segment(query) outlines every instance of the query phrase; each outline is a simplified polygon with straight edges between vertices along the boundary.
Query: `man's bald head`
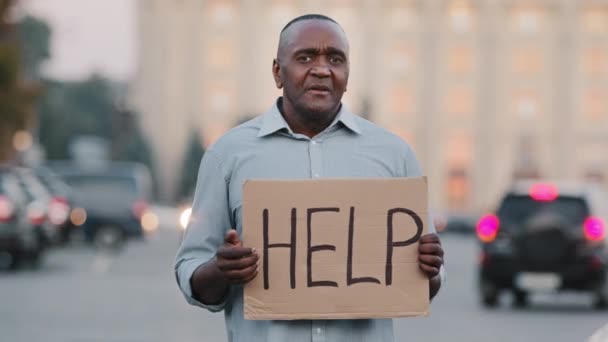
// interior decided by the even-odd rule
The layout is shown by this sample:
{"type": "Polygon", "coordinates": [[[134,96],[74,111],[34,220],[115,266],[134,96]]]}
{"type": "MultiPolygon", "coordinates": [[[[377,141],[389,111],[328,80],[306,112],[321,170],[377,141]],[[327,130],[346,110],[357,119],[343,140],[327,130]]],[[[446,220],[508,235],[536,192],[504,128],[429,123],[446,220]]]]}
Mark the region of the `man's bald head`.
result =
{"type": "Polygon", "coordinates": [[[288,22],[283,28],[280,33],[278,48],[277,53],[278,58],[285,47],[290,41],[290,34],[292,26],[297,23],[305,21],[313,20],[317,20],[326,21],[334,24],[339,27],[342,32],[344,32],[341,26],[333,19],[327,16],[319,14],[306,14],[297,17],[288,22]]]}

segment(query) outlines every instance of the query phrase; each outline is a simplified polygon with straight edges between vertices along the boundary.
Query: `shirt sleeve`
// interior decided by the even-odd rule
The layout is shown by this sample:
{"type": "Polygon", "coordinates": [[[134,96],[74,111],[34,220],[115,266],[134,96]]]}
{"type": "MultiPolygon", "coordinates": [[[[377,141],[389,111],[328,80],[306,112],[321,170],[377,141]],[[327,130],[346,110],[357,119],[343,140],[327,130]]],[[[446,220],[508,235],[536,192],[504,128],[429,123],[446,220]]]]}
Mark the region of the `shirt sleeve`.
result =
{"type": "Polygon", "coordinates": [[[195,270],[201,265],[210,261],[215,255],[216,251],[223,243],[225,234],[231,227],[228,200],[228,185],[226,175],[223,171],[221,159],[213,150],[209,150],[204,156],[200,165],[194,197],[191,217],[175,260],[175,273],[177,282],[188,303],[216,312],[224,309],[226,301],[216,305],[207,305],[197,300],[193,296],[190,281],[195,270]]]}
{"type": "MultiPolygon", "coordinates": [[[[423,176],[422,170],[418,161],[411,147],[408,147],[406,158],[406,169],[407,177],[416,177],[423,176]]],[[[432,208],[430,207],[430,203],[427,203],[428,209],[427,223],[428,225],[428,234],[435,234],[436,230],[434,222],[434,217],[432,208]]],[[[441,285],[443,285],[447,278],[445,268],[443,264],[440,269],[440,274],[441,285]]]]}

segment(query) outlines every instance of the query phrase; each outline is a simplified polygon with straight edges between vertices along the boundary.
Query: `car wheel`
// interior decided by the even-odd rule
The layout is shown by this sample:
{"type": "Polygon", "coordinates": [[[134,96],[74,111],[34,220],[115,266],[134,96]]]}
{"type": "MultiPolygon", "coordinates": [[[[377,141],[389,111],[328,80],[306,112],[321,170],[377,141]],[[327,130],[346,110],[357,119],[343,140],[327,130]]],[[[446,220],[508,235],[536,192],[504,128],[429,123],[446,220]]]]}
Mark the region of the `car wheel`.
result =
{"type": "Polygon", "coordinates": [[[528,293],[525,292],[520,290],[515,290],[513,294],[513,305],[517,308],[523,308],[528,306],[529,302],[529,297],[528,293]]]}
{"type": "Polygon", "coordinates": [[[498,303],[499,291],[494,285],[486,281],[482,281],[481,288],[481,298],[483,306],[489,308],[497,307],[498,303]]]}
{"type": "Polygon", "coordinates": [[[103,249],[107,249],[116,250],[121,248],[123,244],[124,240],[124,236],[122,232],[118,227],[112,226],[101,226],[96,230],[94,238],[94,243],[96,247],[103,249]]]}
{"type": "Polygon", "coordinates": [[[5,269],[12,270],[16,269],[16,268],[18,264],[16,261],[17,257],[16,257],[15,253],[5,252],[0,252],[0,269],[5,269]]]}

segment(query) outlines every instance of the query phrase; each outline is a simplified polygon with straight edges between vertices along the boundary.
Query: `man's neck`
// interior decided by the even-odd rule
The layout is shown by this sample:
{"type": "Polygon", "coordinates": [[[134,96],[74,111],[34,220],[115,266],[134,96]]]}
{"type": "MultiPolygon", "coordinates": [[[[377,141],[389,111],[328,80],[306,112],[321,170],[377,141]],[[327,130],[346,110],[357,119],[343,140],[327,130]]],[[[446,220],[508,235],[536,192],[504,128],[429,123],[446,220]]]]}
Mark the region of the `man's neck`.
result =
{"type": "Polygon", "coordinates": [[[284,101],[283,98],[279,98],[277,106],[281,114],[290,128],[294,133],[301,134],[306,136],[312,138],[326,129],[335,120],[340,108],[339,106],[333,115],[329,115],[325,118],[321,118],[312,120],[308,120],[305,118],[312,117],[301,113],[296,112],[294,108],[284,101]]]}

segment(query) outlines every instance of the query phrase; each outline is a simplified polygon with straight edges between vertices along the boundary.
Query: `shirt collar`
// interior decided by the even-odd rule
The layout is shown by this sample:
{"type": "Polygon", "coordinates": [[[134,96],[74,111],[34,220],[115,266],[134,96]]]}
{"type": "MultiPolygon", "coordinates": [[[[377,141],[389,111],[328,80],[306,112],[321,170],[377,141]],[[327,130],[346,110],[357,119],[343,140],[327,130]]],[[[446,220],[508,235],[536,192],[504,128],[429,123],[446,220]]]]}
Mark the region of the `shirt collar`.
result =
{"type": "MultiPolygon", "coordinates": [[[[261,126],[257,137],[263,137],[274,133],[280,130],[285,129],[291,132],[291,130],[281,114],[278,105],[278,99],[267,112],[263,114],[261,126]]],[[[340,122],[349,129],[357,134],[361,134],[361,131],[356,121],[355,115],[351,113],[343,103],[336,118],[330,127],[334,125],[338,122],[340,122]]]]}

